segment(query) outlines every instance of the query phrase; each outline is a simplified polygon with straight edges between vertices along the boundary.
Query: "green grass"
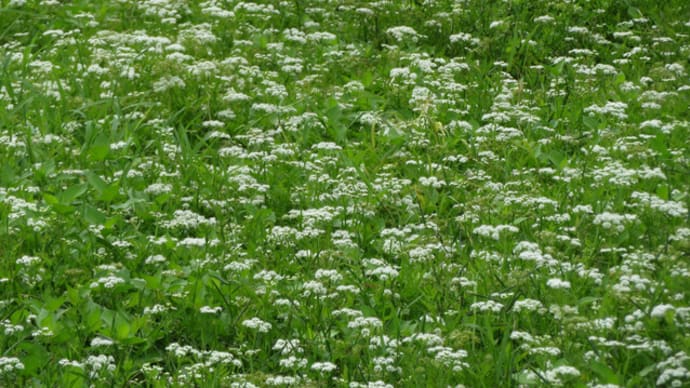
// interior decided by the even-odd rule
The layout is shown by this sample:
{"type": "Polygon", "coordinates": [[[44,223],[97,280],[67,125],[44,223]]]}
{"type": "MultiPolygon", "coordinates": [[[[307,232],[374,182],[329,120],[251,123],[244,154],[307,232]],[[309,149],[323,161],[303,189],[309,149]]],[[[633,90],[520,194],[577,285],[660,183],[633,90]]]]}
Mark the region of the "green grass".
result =
{"type": "Polygon", "coordinates": [[[690,296],[686,290],[690,273],[690,106],[690,8],[682,1],[402,1],[398,2],[242,1],[92,1],[70,2],[0,0],[0,386],[190,386],[411,387],[558,386],[591,387],[683,386],[690,383],[690,296]]]}

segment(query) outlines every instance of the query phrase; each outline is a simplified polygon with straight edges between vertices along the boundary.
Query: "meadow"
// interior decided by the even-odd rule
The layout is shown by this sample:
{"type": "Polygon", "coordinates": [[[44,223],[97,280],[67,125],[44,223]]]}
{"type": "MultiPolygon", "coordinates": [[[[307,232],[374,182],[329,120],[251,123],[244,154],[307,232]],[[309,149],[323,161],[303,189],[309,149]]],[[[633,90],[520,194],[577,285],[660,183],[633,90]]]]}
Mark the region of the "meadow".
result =
{"type": "Polygon", "coordinates": [[[0,0],[0,386],[33,387],[491,387],[690,387],[690,6],[686,0],[432,0],[368,1],[346,0],[242,1],[232,0],[0,0]]]}

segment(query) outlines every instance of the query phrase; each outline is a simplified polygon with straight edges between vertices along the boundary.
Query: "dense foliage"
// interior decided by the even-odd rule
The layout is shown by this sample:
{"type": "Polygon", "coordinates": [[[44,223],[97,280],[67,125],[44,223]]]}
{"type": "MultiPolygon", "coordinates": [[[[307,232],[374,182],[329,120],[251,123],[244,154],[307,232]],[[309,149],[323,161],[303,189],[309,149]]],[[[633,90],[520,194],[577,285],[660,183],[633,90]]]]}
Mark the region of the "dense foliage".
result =
{"type": "Polygon", "coordinates": [[[690,385],[690,77],[690,7],[686,1],[469,0],[363,1],[344,0],[244,1],[120,0],[114,1],[0,0],[0,332],[0,386],[292,386],[409,387],[553,385],[589,387],[690,385]]]}

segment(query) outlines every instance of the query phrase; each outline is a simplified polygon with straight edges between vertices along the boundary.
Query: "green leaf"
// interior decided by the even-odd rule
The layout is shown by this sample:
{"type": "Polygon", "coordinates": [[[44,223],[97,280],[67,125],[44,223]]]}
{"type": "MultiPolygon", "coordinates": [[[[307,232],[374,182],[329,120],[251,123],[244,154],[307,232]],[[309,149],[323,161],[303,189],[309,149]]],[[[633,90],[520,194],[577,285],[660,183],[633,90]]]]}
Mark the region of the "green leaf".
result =
{"type": "Polygon", "coordinates": [[[639,8],[630,6],[627,10],[628,14],[631,18],[639,18],[643,17],[643,13],[641,12],[639,8]]]}
{"type": "Polygon", "coordinates": [[[146,287],[147,282],[143,279],[137,278],[134,278],[130,279],[130,284],[136,289],[140,290],[144,290],[146,287]]]}
{"type": "Polygon", "coordinates": [[[588,129],[593,130],[597,130],[599,127],[599,123],[594,117],[588,116],[583,116],[583,123],[588,129]]]}
{"type": "Polygon", "coordinates": [[[50,359],[50,355],[44,347],[39,344],[31,342],[24,342],[17,346],[16,350],[24,354],[21,358],[22,362],[24,365],[24,373],[31,375],[38,373],[40,369],[46,366],[50,359]]]}
{"type": "Polygon", "coordinates": [[[584,297],[578,300],[577,304],[578,306],[582,306],[594,303],[602,299],[600,297],[586,296],[588,297],[584,297]]]}
{"type": "Polygon", "coordinates": [[[135,337],[126,337],[128,338],[124,338],[118,342],[124,345],[131,345],[129,346],[135,345],[139,345],[147,342],[147,340],[143,338],[135,337]]]}
{"type": "Polygon", "coordinates": [[[109,153],[110,149],[110,143],[108,137],[103,134],[99,134],[96,138],[87,151],[86,154],[87,159],[92,162],[99,162],[105,159],[109,153]]]}
{"type": "Polygon", "coordinates": [[[529,375],[525,373],[521,373],[516,376],[516,378],[517,382],[522,385],[526,385],[530,386],[539,384],[537,380],[531,379],[529,375]]]}
{"type": "Polygon", "coordinates": [[[87,171],[85,174],[88,182],[99,194],[101,194],[108,188],[108,184],[97,174],[91,171],[87,171]]]}
{"type": "Polygon", "coordinates": [[[563,71],[565,64],[565,62],[559,62],[557,65],[553,66],[551,66],[548,68],[551,74],[556,77],[560,75],[563,71]]]}
{"type": "Polygon", "coordinates": [[[56,196],[46,193],[44,193],[43,196],[44,202],[47,204],[51,206],[59,204],[60,202],[56,196]]]}
{"type": "Polygon", "coordinates": [[[514,219],[512,223],[511,224],[515,226],[517,226],[523,223],[524,222],[529,220],[529,218],[527,217],[519,217],[515,219],[514,219]]]}
{"type": "Polygon", "coordinates": [[[653,365],[650,365],[641,370],[638,374],[640,377],[644,377],[655,370],[656,370],[656,364],[651,364],[653,365]]]}
{"type": "Polygon", "coordinates": [[[599,376],[603,383],[610,384],[614,384],[618,385],[622,384],[620,377],[611,368],[604,364],[600,362],[594,361],[590,361],[589,365],[592,371],[599,376]]]}
{"type": "Polygon", "coordinates": [[[145,275],[142,276],[146,283],[146,287],[152,290],[161,290],[162,288],[161,276],[158,274],[153,276],[145,275]]]}
{"type": "Polygon", "coordinates": [[[616,74],[615,83],[616,85],[620,85],[624,83],[626,81],[626,77],[624,73],[623,72],[616,74]]]}
{"type": "Polygon", "coordinates": [[[101,193],[97,199],[100,201],[106,202],[107,203],[111,202],[118,196],[119,192],[119,184],[116,182],[111,183],[113,184],[108,185],[106,189],[101,193]]]}
{"type": "Polygon", "coordinates": [[[86,378],[86,374],[87,373],[76,367],[67,367],[60,378],[60,387],[84,387],[88,386],[86,378]]]}
{"type": "Polygon", "coordinates": [[[49,311],[54,312],[58,310],[63,304],[67,298],[61,297],[45,296],[47,297],[44,297],[45,302],[44,303],[44,307],[49,311]]]}
{"type": "Polygon", "coordinates": [[[104,224],[105,229],[110,229],[114,227],[122,218],[120,215],[115,215],[115,216],[108,218],[104,224]]]}
{"type": "Polygon", "coordinates": [[[131,333],[131,325],[125,319],[118,315],[115,320],[115,338],[118,340],[123,340],[129,338],[131,333]]]}
{"type": "Polygon", "coordinates": [[[116,182],[109,184],[105,181],[97,174],[91,171],[86,172],[87,182],[98,192],[97,200],[102,201],[108,203],[115,199],[119,193],[119,184],[116,182]]]}
{"type": "Polygon", "coordinates": [[[558,150],[553,149],[555,150],[551,150],[548,154],[548,158],[551,163],[556,167],[560,169],[566,164],[567,164],[567,160],[566,155],[558,150]]]}
{"type": "Polygon", "coordinates": [[[365,87],[367,87],[371,85],[374,79],[374,76],[371,71],[366,71],[361,75],[360,79],[362,83],[365,87]]]}
{"type": "Polygon", "coordinates": [[[94,332],[99,330],[102,326],[101,313],[98,309],[91,309],[86,315],[84,322],[86,327],[90,332],[94,332]]]}
{"type": "Polygon", "coordinates": [[[7,164],[3,164],[3,165],[0,169],[0,183],[4,186],[9,186],[14,182],[16,178],[16,174],[14,170],[11,165],[8,162],[7,164]]]}
{"type": "Polygon", "coordinates": [[[60,203],[65,204],[69,204],[71,203],[82,195],[87,191],[88,187],[86,184],[77,184],[67,188],[67,189],[58,195],[59,199],[60,199],[60,203]]]}
{"type": "Polygon", "coordinates": [[[658,187],[657,185],[656,193],[658,197],[664,200],[669,200],[669,189],[668,185],[659,185],[658,187]]]}
{"type": "Polygon", "coordinates": [[[57,197],[47,193],[44,193],[43,196],[44,201],[55,211],[59,214],[68,214],[74,212],[74,208],[71,206],[62,203],[57,197]]]}
{"type": "Polygon", "coordinates": [[[663,134],[659,134],[650,140],[650,148],[660,154],[664,158],[670,158],[671,156],[668,146],[666,136],[663,134]]]}
{"type": "Polygon", "coordinates": [[[83,208],[83,216],[85,220],[89,223],[93,225],[104,225],[107,219],[106,215],[96,208],[90,205],[85,205],[83,208]]]}
{"type": "Polygon", "coordinates": [[[59,386],[66,387],[79,387],[88,386],[86,378],[87,377],[86,372],[82,371],[76,367],[67,367],[62,374],[59,386]]]}

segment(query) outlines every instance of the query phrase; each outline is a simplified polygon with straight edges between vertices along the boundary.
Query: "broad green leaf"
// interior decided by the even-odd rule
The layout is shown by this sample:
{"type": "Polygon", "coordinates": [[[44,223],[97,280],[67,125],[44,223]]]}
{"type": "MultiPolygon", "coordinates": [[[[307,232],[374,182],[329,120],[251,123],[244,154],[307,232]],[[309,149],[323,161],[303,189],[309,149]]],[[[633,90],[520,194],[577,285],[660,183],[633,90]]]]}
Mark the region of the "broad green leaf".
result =
{"type": "Polygon", "coordinates": [[[101,194],[108,188],[108,184],[97,174],[91,171],[87,171],[85,174],[88,182],[99,194],[101,194]]]}
{"type": "Polygon", "coordinates": [[[579,305],[577,306],[582,306],[594,303],[602,299],[600,297],[596,297],[588,296],[579,299],[577,304],[579,305]]]}
{"type": "Polygon", "coordinates": [[[39,370],[47,366],[50,361],[51,355],[43,346],[37,343],[27,341],[18,345],[15,351],[23,353],[21,360],[24,365],[24,373],[33,374],[38,373],[39,370]]]}
{"type": "Polygon", "coordinates": [[[658,197],[664,200],[669,200],[669,189],[668,185],[659,185],[658,187],[657,185],[656,193],[658,197]]]}
{"type": "Polygon", "coordinates": [[[562,152],[554,149],[555,150],[551,150],[548,154],[548,158],[551,163],[556,167],[560,169],[561,168],[562,168],[567,161],[566,155],[562,152]]]}
{"type": "Polygon", "coordinates": [[[83,208],[83,216],[85,220],[89,223],[93,225],[104,225],[107,219],[106,215],[96,208],[90,205],[85,205],[83,208]]]}
{"type": "Polygon", "coordinates": [[[53,205],[59,204],[60,202],[58,199],[58,198],[51,194],[45,193],[44,192],[43,197],[45,203],[52,206],[53,205]]]}
{"type": "Polygon", "coordinates": [[[58,195],[61,204],[70,204],[86,192],[89,187],[85,184],[77,184],[67,188],[67,189],[58,195]]]}
{"type": "Polygon", "coordinates": [[[591,130],[597,130],[599,127],[599,123],[595,118],[591,116],[586,115],[582,118],[584,126],[591,130]]]}
{"type": "Polygon", "coordinates": [[[61,203],[61,201],[57,197],[47,193],[44,193],[43,196],[44,201],[55,211],[60,214],[68,214],[74,212],[74,207],[66,204],[61,203]]]}
{"type": "Polygon", "coordinates": [[[665,158],[669,158],[671,155],[668,146],[666,136],[662,134],[659,134],[650,140],[650,145],[651,149],[657,152],[661,157],[665,158]]]}
{"type": "Polygon", "coordinates": [[[119,192],[119,184],[116,182],[114,182],[109,185],[106,188],[98,197],[97,199],[104,202],[108,203],[112,201],[118,196],[119,192]]]}
{"type": "Polygon", "coordinates": [[[116,312],[114,319],[114,335],[115,339],[120,340],[124,340],[122,339],[129,338],[133,334],[131,328],[130,322],[128,320],[123,314],[122,312],[116,312]]]}
{"type": "Polygon", "coordinates": [[[614,370],[602,363],[597,361],[590,361],[588,364],[593,372],[597,374],[602,381],[603,382],[609,384],[621,384],[621,380],[614,370]]]}
{"type": "Polygon", "coordinates": [[[86,153],[87,159],[92,162],[97,162],[101,161],[105,159],[109,153],[110,149],[110,142],[107,136],[103,134],[99,134],[96,138],[92,144],[91,144],[86,153]]]}

